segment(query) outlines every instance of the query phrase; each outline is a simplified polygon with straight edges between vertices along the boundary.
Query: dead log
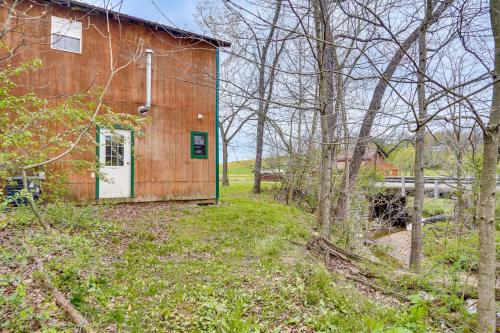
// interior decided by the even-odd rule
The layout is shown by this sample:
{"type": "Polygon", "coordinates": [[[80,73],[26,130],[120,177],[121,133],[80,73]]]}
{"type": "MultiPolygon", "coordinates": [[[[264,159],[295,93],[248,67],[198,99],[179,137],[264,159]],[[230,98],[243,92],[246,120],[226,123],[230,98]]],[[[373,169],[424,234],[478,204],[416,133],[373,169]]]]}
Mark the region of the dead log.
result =
{"type": "Polygon", "coordinates": [[[452,217],[448,215],[436,215],[423,220],[422,223],[424,225],[438,222],[443,221],[449,220],[452,217]]]}
{"type": "Polygon", "coordinates": [[[359,263],[360,262],[366,262],[377,265],[381,265],[382,263],[374,261],[366,257],[362,257],[358,255],[348,251],[336,245],[329,240],[323,237],[317,237],[312,240],[308,242],[306,248],[311,251],[315,246],[319,247],[320,251],[328,253],[331,255],[338,257],[346,261],[355,262],[359,263]]]}
{"type": "Polygon", "coordinates": [[[78,327],[81,332],[86,333],[96,333],[92,326],[80,312],[72,306],[69,302],[64,296],[55,286],[52,282],[47,272],[44,268],[42,261],[38,258],[33,256],[34,260],[37,265],[38,270],[41,272],[43,281],[48,288],[50,289],[52,294],[55,299],[56,304],[62,308],[69,315],[71,319],[78,327]]]}

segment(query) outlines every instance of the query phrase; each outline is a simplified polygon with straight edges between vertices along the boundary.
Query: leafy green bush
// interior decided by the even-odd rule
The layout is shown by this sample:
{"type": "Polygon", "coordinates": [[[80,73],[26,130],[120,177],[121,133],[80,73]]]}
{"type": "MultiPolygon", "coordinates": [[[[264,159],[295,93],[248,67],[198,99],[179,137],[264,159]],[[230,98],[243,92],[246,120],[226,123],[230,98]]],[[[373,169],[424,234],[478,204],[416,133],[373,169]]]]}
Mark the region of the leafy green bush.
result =
{"type": "MultiPolygon", "coordinates": [[[[455,230],[446,226],[443,222],[433,226],[429,226],[424,238],[424,255],[433,262],[440,263],[458,270],[465,271],[477,271],[479,262],[479,255],[478,251],[479,245],[479,237],[476,230],[467,230],[462,234],[457,235],[455,230]]],[[[500,239],[500,234],[497,238],[497,257],[500,257],[500,246],[498,242],[500,239]]]]}

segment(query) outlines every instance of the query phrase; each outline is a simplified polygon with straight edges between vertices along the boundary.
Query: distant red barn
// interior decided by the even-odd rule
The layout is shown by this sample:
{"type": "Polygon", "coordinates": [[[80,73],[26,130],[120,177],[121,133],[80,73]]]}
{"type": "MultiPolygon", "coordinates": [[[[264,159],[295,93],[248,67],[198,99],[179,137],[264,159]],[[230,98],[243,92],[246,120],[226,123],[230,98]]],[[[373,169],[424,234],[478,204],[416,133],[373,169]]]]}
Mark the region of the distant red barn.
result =
{"type": "MultiPolygon", "coordinates": [[[[366,151],[363,157],[362,164],[364,166],[373,166],[377,170],[382,172],[386,176],[398,176],[399,172],[398,168],[391,163],[387,161],[385,156],[383,152],[379,149],[375,147],[369,147],[366,151]]],[[[346,160],[348,163],[352,158],[353,150],[346,152],[340,153],[337,158],[337,168],[342,169],[345,167],[346,160]]]]}

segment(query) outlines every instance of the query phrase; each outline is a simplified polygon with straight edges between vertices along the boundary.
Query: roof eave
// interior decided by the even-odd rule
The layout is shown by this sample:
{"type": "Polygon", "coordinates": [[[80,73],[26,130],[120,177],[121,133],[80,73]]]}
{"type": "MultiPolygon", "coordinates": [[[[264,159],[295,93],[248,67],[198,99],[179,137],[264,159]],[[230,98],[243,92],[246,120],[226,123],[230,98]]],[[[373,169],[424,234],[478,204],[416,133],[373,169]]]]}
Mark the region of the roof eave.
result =
{"type": "Polygon", "coordinates": [[[116,19],[124,19],[135,24],[143,24],[149,27],[164,31],[175,37],[180,38],[189,39],[195,41],[204,41],[216,47],[230,47],[231,43],[226,41],[220,40],[210,37],[172,27],[162,24],[137,17],[109,10],[89,4],[73,0],[45,0],[54,4],[70,8],[76,8],[80,7],[84,10],[91,12],[95,12],[101,15],[111,15],[116,19]]]}

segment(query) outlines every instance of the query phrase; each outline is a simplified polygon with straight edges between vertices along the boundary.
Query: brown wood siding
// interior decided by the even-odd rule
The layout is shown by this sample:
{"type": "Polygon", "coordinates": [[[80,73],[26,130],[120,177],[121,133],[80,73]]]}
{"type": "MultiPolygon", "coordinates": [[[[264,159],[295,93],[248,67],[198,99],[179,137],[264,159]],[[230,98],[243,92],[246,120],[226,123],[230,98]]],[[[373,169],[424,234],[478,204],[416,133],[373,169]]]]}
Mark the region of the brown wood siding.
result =
{"type": "MultiPolygon", "coordinates": [[[[151,121],[144,128],[142,137],[135,139],[135,192],[137,200],[175,200],[214,199],[216,190],[215,101],[216,50],[210,44],[171,37],[168,33],[151,30],[145,26],[110,20],[114,61],[119,67],[132,58],[132,51],[142,40],[145,48],[154,49],[153,62],[152,107],[149,115],[151,121]],[[208,159],[191,159],[190,135],[192,130],[208,132],[208,159]],[[197,114],[203,114],[204,120],[198,120],[197,114]]],[[[107,38],[101,34],[107,34],[106,21],[104,17],[53,5],[38,5],[28,11],[30,16],[40,16],[40,19],[22,21],[22,30],[27,33],[35,33],[36,37],[31,38],[19,33],[12,33],[5,37],[6,45],[15,46],[24,38],[30,45],[21,47],[14,61],[18,63],[35,58],[41,58],[44,67],[26,78],[26,84],[41,97],[49,97],[80,92],[93,84],[104,86],[110,72],[110,52],[107,38]],[[50,49],[50,15],[79,19],[83,24],[82,55],[50,49]]],[[[137,114],[137,108],[145,103],[145,69],[144,56],[116,74],[110,88],[105,95],[105,104],[111,107],[114,112],[137,114]]],[[[91,170],[74,173],[70,176],[72,198],[81,201],[95,200],[96,179],[91,177],[91,170]]],[[[96,158],[95,153],[86,152],[82,155],[86,160],[94,162],[96,158]]],[[[3,6],[0,14],[3,23],[7,14],[3,6]]]]}

